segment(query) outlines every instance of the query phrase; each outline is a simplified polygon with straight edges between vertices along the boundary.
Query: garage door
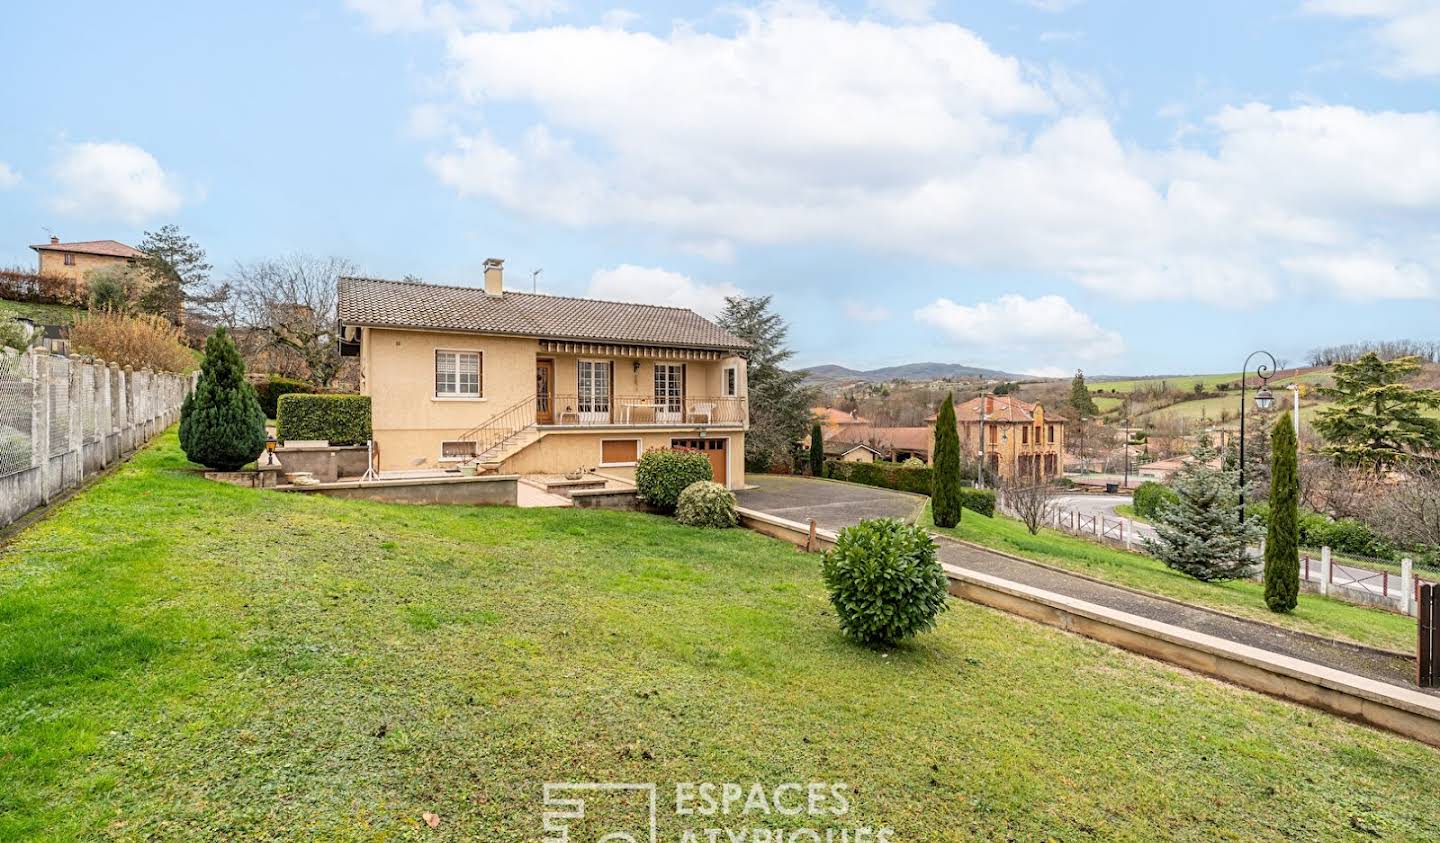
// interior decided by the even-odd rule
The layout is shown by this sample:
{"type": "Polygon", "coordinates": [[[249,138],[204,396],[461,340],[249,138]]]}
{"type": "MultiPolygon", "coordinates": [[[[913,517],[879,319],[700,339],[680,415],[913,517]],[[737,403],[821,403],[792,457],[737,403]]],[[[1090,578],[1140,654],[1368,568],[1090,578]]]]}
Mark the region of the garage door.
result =
{"type": "Polygon", "coordinates": [[[715,482],[728,486],[727,477],[727,449],[728,439],[672,439],[672,448],[702,451],[707,455],[710,461],[715,482]]]}

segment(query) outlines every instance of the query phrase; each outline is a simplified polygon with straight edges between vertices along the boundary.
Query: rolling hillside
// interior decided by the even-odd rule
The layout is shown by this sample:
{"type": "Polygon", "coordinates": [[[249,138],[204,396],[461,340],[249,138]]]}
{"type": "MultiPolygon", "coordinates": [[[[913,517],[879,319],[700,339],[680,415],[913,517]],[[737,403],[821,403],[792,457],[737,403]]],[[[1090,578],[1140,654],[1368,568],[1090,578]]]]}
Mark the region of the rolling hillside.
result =
{"type": "Polygon", "coordinates": [[[897,380],[924,381],[948,379],[997,380],[1002,381],[1031,379],[1023,375],[959,364],[928,362],[919,362],[866,370],[858,370],[835,364],[826,364],[808,367],[806,383],[829,384],[840,382],[861,382],[878,383],[897,380]]]}

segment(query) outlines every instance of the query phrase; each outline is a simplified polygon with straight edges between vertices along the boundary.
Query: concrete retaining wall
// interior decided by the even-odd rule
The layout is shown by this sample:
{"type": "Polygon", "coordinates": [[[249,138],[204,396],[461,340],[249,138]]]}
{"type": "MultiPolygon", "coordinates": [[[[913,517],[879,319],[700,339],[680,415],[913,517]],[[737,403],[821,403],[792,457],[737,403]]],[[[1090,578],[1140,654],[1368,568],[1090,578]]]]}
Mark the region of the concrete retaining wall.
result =
{"type": "Polygon", "coordinates": [[[419,504],[492,505],[513,506],[517,504],[518,475],[488,475],[479,477],[427,478],[395,480],[342,481],[311,486],[281,486],[280,491],[295,492],[392,503],[419,504]]]}

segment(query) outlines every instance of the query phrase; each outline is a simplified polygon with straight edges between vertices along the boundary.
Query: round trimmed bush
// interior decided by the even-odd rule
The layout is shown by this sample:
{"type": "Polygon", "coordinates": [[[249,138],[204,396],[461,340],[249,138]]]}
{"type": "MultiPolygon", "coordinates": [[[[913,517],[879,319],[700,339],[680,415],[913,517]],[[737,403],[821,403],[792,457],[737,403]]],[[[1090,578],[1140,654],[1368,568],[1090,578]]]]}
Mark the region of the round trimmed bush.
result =
{"type": "Polygon", "coordinates": [[[664,511],[673,512],[678,504],[681,493],[693,483],[713,480],[712,468],[708,457],[697,450],[652,449],[643,454],[636,465],[635,481],[639,497],[647,503],[664,511]]]}
{"type": "Polygon", "coordinates": [[[926,467],[926,463],[915,456],[911,456],[901,463],[902,467],[907,468],[922,468],[926,467]]]}
{"type": "Polygon", "coordinates": [[[935,626],[937,616],[945,609],[949,583],[937,559],[937,546],[925,530],[894,519],[866,520],[840,531],[835,547],[825,553],[822,565],[823,578],[845,635],[867,646],[889,646],[935,626]]]}
{"type": "Polygon", "coordinates": [[[739,524],[735,494],[716,482],[700,481],[689,485],[680,494],[676,510],[676,517],[679,522],[688,526],[711,528],[730,528],[739,524]]]}

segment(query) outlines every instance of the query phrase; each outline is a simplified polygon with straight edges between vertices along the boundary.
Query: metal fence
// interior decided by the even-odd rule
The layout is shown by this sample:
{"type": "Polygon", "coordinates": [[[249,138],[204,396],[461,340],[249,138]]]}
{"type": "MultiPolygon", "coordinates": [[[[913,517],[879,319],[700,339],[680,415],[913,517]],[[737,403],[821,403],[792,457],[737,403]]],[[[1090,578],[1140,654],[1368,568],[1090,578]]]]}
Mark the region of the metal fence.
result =
{"type": "Polygon", "coordinates": [[[0,349],[0,528],[128,454],[178,419],[180,406],[193,385],[193,376],[132,370],[99,361],[55,356],[39,348],[23,354],[0,349]]]}

